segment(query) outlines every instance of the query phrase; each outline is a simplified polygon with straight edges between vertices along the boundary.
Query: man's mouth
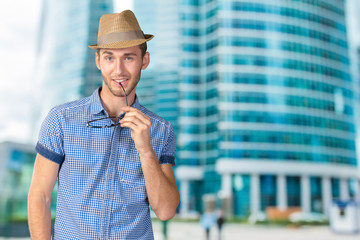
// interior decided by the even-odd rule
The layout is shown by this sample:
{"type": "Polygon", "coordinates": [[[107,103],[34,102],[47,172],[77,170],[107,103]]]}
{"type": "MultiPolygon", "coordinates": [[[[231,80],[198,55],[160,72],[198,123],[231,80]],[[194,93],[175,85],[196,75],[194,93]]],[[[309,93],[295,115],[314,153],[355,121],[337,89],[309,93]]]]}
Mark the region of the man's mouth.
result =
{"type": "Polygon", "coordinates": [[[113,79],[113,81],[117,83],[119,86],[121,84],[122,86],[125,82],[126,84],[126,81],[129,79],[113,79]]]}
{"type": "Polygon", "coordinates": [[[124,82],[122,81],[126,81],[126,79],[115,79],[113,80],[119,83],[124,82]]]}

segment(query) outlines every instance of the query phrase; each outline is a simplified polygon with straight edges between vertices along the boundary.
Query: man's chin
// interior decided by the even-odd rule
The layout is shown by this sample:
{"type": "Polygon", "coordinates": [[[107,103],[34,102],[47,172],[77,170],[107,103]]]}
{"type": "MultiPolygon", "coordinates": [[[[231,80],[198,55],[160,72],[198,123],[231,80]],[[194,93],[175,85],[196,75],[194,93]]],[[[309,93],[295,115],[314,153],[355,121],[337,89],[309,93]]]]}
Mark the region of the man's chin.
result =
{"type": "Polygon", "coordinates": [[[111,91],[112,95],[116,97],[125,97],[125,96],[123,92],[122,93],[114,92],[116,91],[111,91]]]}

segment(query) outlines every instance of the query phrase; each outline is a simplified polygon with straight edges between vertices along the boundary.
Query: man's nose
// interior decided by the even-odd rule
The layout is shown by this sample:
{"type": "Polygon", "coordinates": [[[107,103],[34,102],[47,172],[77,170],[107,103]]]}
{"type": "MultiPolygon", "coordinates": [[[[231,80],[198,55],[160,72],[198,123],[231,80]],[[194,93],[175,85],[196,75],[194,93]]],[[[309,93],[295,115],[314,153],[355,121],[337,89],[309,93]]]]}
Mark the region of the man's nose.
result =
{"type": "Polygon", "coordinates": [[[123,73],[125,68],[124,64],[121,60],[117,60],[115,66],[114,65],[115,69],[114,69],[116,74],[121,74],[123,73]]]}

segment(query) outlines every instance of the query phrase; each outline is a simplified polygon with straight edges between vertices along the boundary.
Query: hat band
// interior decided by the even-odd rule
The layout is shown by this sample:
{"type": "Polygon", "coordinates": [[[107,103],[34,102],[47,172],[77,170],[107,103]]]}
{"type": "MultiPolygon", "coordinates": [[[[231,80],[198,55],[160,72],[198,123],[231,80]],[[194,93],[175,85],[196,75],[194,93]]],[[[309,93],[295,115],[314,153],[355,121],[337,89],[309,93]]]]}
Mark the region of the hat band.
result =
{"type": "Polygon", "coordinates": [[[139,39],[145,39],[144,34],[141,30],[135,30],[137,31],[119,32],[115,32],[103,35],[99,37],[98,38],[98,45],[100,46],[106,44],[117,42],[128,41],[139,39]]]}

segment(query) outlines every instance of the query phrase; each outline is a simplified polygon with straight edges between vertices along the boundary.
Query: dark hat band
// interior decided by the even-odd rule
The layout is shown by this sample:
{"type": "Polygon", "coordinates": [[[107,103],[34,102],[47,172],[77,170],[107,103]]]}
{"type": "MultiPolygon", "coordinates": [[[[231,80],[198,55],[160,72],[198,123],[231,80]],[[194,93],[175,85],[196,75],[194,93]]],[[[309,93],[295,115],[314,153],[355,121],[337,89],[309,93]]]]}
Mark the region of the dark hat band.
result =
{"type": "Polygon", "coordinates": [[[128,41],[140,39],[145,39],[144,33],[140,30],[134,30],[136,31],[120,32],[115,32],[103,35],[99,37],[98,38],[98,46],[111,43],[118,42],[128,41]]]}

